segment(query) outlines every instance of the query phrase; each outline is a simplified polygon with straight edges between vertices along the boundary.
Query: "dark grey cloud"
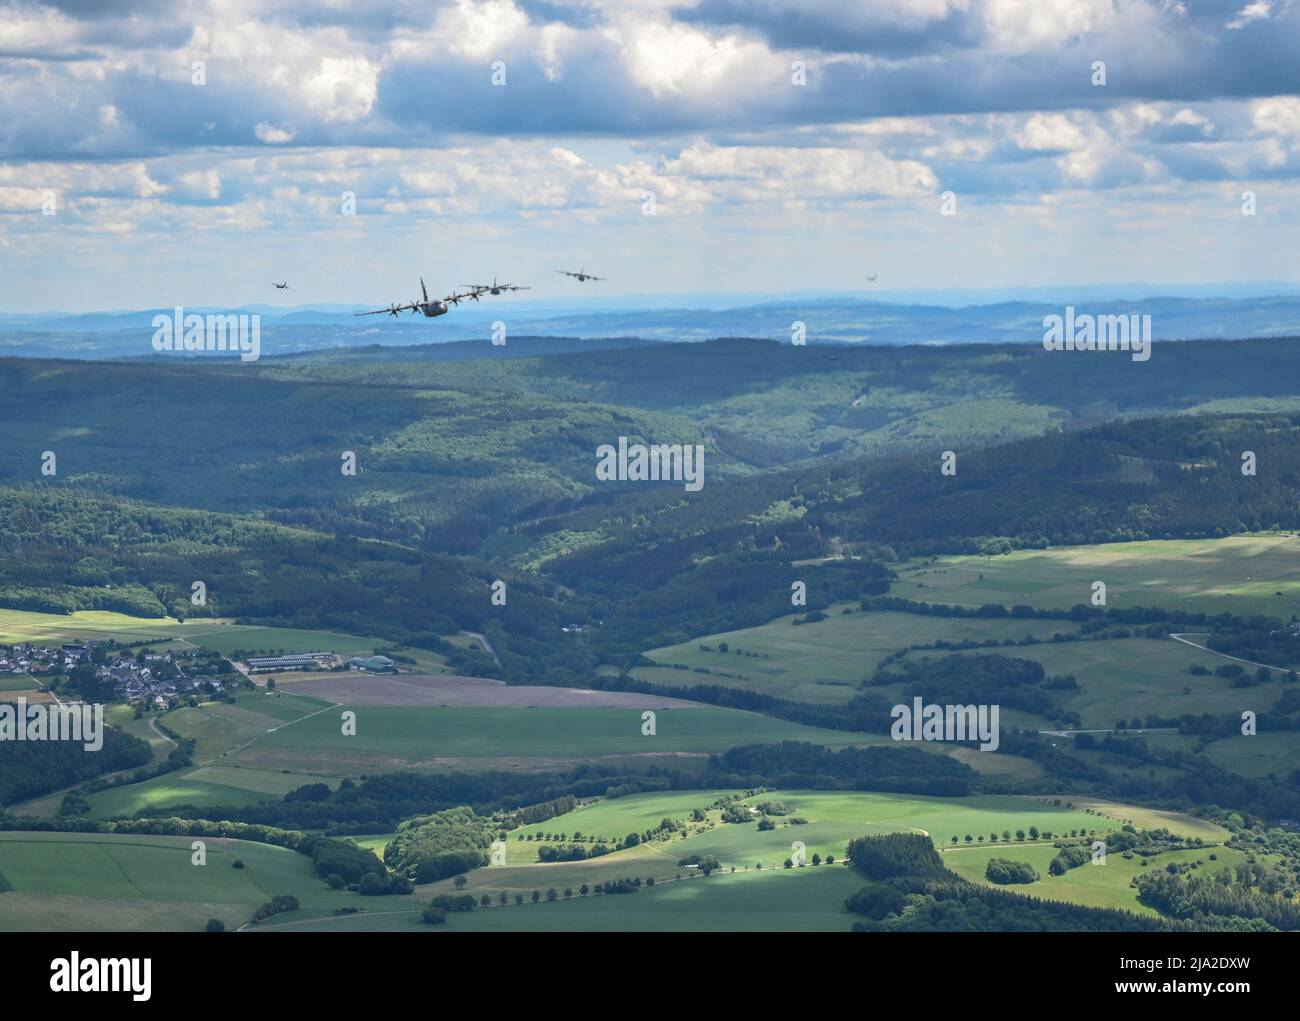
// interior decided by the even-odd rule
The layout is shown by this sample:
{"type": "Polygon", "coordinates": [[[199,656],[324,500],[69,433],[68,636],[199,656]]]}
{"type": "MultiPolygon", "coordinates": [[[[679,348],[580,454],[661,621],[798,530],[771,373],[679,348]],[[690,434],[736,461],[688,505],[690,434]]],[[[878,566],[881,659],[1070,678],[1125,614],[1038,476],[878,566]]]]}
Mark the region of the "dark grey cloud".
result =
{"type": "Polygon", "coordinates": [[[342,28],[359,40],[383,42],[399,31],[426,28],[435,22],[440,11],[454,4],[454,0],[392,0],[386,3],[351,3],[334,6],[322,6],[309,0],[288,0],[282,3],[269,4],[259,17],[269,24],[309,29],[342,28]]]}
{"type": "Polygon", "coordinates": [[[709,122],[743,122],[748,106],[728,95],[721,108],[702,113],[697,104],[670,94],[654,100],[632,80],[614,47],[599,43],[568,64],[559,78],[549,79],[544,68],[528,57],[506,59],[506,86],[492,86],[490,61],[452,60],[443,55],[395,63],[380,78],[378,112],[388,122],[427,130],[436,136],[446,133],[531,136],[553,134],[642,135],[693,129],[709,122]]]}
{"type": "Polygon", "coordinates": [[[77,48],[71,49],[48,49],[40,46],[29,49],[0,49],[0,61],[72,62],[104,60],[106,54],[101,51],[77,48]]]}
{"type": "Polygon", "coordinates": [[[718,28],[747,29],[759,34],[776,48],[795,50],[809,49],[829,53],[861,53],[899,58],[978,46],[984,30],[976,9],[954,9],[940,17],[903,19],[897,9],[874,7],[869,3],[781,2],[774,0],[702,0],[697,5],[674,8],[674,17],[681,22],[718,28]]]}
{"type": "Polygon", "coordinates": [[[515,5],[528,16],[529,20],[535,24],[563,24],[576,29],[584,29],[597,26],[604,21],[603,13],[593,7],[546,0],[516,0],[515,5]]]}

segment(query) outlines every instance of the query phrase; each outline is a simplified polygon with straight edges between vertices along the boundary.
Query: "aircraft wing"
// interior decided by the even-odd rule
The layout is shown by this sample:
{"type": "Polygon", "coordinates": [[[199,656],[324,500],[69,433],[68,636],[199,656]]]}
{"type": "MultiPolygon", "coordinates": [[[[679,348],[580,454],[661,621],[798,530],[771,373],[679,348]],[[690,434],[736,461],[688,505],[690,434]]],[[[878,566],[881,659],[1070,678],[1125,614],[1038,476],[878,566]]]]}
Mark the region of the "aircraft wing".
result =
{"type": "Polygon", "coordinates": [[[398,312],[416,310],[419,306],[415,303],[406,303],[408,304],[396,305],[381,309],[355,313],[354,314],[360,316],[364,315],[383,314],[394,314],[398,312]]]}

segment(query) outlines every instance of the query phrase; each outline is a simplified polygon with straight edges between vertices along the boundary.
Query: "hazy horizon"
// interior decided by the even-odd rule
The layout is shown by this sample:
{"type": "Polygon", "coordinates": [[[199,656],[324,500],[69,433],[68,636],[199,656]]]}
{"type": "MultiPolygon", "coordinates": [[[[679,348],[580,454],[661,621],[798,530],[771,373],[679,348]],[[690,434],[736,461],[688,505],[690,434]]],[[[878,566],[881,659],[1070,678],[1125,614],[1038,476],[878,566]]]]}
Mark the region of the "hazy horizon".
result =
{"type": "MultiPolygon", "coordinates": [[[[1053,284],[1030,287],[853,290],[835,289],[811,289],[746,292],[691,291],[655,293],[633,292],[593,295],[589,297],[552,295],[545,298],[504,295],[492,300],[492,306],[518,310],[581,309],[592,312],[620,311],[707,310],[715,311],[794,301],[820,302],[841,301],[955,309],[1021,302],[1029,303],[1179,298],[1187,300],[1246,300],[1300,295],[1300,283],[1261,282],[1186,284],[1135,283],[1104,283],[1089,285],[1053,284]]],[[[278,315],[311,312],[350,315],[367,302],[309,301],[279,304],[261,299],[234,306],[182,302],[141,306],[43,308],[25,313],[0,307],[0,330],[8,319],[42,319],[124,315],[174,307],[175,303],[193,309],[240,309],[278,315]]]]}

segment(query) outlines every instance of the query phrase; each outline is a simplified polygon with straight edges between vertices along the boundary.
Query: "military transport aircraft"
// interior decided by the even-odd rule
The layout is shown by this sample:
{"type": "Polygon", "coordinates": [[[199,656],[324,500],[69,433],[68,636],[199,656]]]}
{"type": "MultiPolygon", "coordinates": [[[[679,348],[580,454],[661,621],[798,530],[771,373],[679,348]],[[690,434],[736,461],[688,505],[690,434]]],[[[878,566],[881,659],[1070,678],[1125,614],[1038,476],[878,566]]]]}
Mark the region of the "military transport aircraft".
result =
{"type": "Polygon", "coordinates": [[[273,286],[279,289],[289,289],[288,281],[281,283],[272,282],[273,286]]]}
{"type": "Polygon", "coordinates": [[[396,317],[402,311],[418,312],[430,318],[446,314],[452,306],[467,298],[477,299],[481,291],[477,289],[466,294],[454,293],[439,300],[430,300],[422,277],[420,278],[423,300],[402,304],[391,304],[388,308],[355,313],[357,315],[388,314],[396,317]]]}
{"type": "Polygon", "coordinates": [[[577,273],[559,270],[555,272],[575,278],[580,282],[584,282],[588,280],[601,280],[606,279],[589,274],[585,274],[585,269],[581,269],[577,273]]]}
{"type": "Polygon", "coordinates": [[[517,291],[531,289],[530,287],[505,283],[498,283],[494,275],[492,284],[488,285],[477,284],[473,285],[460,285],[471,288],[481,293],[487,293],[494,296],[500,295],[504,292],[517,291]]]}

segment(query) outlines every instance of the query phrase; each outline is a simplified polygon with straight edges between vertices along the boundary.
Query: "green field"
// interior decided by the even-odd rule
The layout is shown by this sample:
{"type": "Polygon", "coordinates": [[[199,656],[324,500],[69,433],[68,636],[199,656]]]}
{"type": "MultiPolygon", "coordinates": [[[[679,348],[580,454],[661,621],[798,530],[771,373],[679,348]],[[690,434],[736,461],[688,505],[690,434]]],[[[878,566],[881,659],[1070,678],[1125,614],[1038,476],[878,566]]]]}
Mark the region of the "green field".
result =
{"type": "MultiPolygon", "coordinates": [[[[331,890],[316,877],[309,858],[287,849],[246,841],[206,838],[207,865],[191,864],[193,838],[104,834],[73,834],[0,832],[0,889],[11,888],[0,895],[0,931],[96,930],[101,931],[198,930],[214,916],[233,929],[247,922],[256,908],[276,894],[294,894],[303,905],[294,918],[331,917],[336,907],[360,905],[361,897],[331,890]],[[246,865],[241,870],[232,867],[236,857],[246,865]]],[[[410,910],[415,898],[367,897],[363,905],[370,910],[410,910]]]]}
{"type": "Polygon", "coordinates": [[[108,611],[82,611],[65,615],[0,608],[0,645],[21,642],[69,642],[95,638],[112,638],[122,643],[163,638],[180,641],[226,655],[238,650],[279,651],[286,652],[333,651],[343,655],[366,653],[387,643],[382,640],[326,631],[245,625],[196,619],[181,623],[172,618],[141,618],[108,611]]]}
{"type": "Polygon", "coordinates": [[[901,831],[925,832],[939,847],[949,844],[952,837],[991,835],[994,831],[1025,829],[1036,825],[1040,830],[1063,831],[1106,827],[1105,821],[1081,811],[1028,798],[981,796],[958,798],[934,798],[877,793],[838,793],[777,791],[748,799],[750,804],[765,800],[782,800],[794,808],[794,815],[808,819],[806,825],[786,825],[778,818],[777,829],[760,833],[754,824],[720,824],[718,828],[677,843],[689,853],[713,854],[724,864],[780,864],[790,853],[793,840],[805,843],[808,854],[843,856],[848,841],[853,837],[901,831]]]}
{"type": "Polygon", "coordinates": [[[174,805],[192,805],[205,808],[220,806],[242,806],[280,797],[298,787],[318,781],[337,787],[338,778],[304,773],[290,773],[232,766],[205,766],[171,772],[145,782],[118,787],[90,795],[88,799],[91,805],[90,818],[133,817],[139,810],[174,805]]]}
{"type": "MultiPolygon", "coordinates": [[[[312,782],[335,784],[343,777],[401,768],[460,768],[504,764],[526,767],[552,766],[578,758],[663,755],[682,765],[681,755],[698,757],[748,743],[801,739],[835,746],[886,743],[888,737],[817,729],[737,710],[713,708],[658,710],[656,736],[642,736],[640,709],[380,707],[350,707],[357,715],[357,735],[343,736],[340,723],[345,707],[280,689],[240,693],[233,705],[217,701],[166,713],[165,723],[180,736],[196,738],[195,767],[89,795],[92,818],[131,816],[143,809],[189,804],[205,807],[250,805],[312,782]]],[[[22,815],[53,814],[62,798],[61,794],[35,800],[14,810],[22,815]]],[[[132,729],[146,727],[146,721],[129,721],[132,729]]]]}
{"type": "Polygon", "coordinates": [[[539,764],[602,756],[707,754],[750,743],[801,740],[836,746],[882,742],[889,739],[807,727],[747,712],[714,708],[658,710],[656,736],[642,736],[641,710],[604,708],[551,708],[339,706],[262,736],[228,757],[236,763],[270,769],[290,769],[348,775],[414,766],[464,765],[467,760],[530,760],[539,764]],[[346,709],[356,713],[356,735],[343,736],[340,716],[346,709]]]}
{"type": "Polygon", "coordinates": [[[262,739],[274,729],[303,719],[331,707],[330,702],[284,690],[269,691],[259,690],[237,694],[235,703],[211,702],[193,708],[184,707],[165,714],[163,719],[167,726],[183,738],[195,738],[196,746],[193,758],[196,764],[204,764],[223,758],[248,742],[262,739]]]}
{"type": "Polygon", "coordinates": [[[657,663],[686,665],[687,671],[669,667],[637,667],[631,672],[638,678],[673,687],[708,684],[750,689],[785,698],[814,703],[844,703],[857,693],[857,684],[873,673],[881,660],[894,651],[913,644],[929,644],[938,640],[957,641],[1035,637],[1050,638],[1053,633],[1073,634],[1078,626],[1069,621],[970,620],[891,612],[843,612],[844,603],[830,608],[828,620],[794,626],[790,615],[757,627],[712,635],[687,643],[651,650],[646,655],[657,663]],[[728,644],[728,652],[718,651],[719,642],[728,644]],[[709,674],[695,673],[697,666],[709,669],[709,674]],[[758,653],[758,659],[736,653],[758,653]],[[700,645],[708,645],[715,651],[704,651],[700,645]]]}
{"type": "MultiPolygon", "coordinates": [[[[708,808],[725,790],[669,792],[599,800],[558,817],[510,832],[506,864],[472,872],[468,889],[478,895],[523,892],[555,886],[560,890],[631,875],[667,882],[695,871],[677,866],[680,859],[694,854],[715,856],[727,872],[734,867],[738,873],[781,869],[795,841],[803,842],[808,860],[815,854],[843,859],[848,841],[859,836],[902,831],[927,832],[938,847],[950,849],[953,835],[963,848],[966,834],[990,843],[995,832],[1004,852],[1051,846],[1049,841],[1016,840],[1015,832],[1032,827],[1060,834],[1094,831],[1102,835],[1129,821],[1140,828],[1167,828],[1180,835],[1216,842],[1226,839],[1229,833],[1216,825],[1190,816],[1091,799],[1065,799],[995,796],[940,798],[868,792],[772,791],[744,799],[743,804],[782,800],[792,810],[789,816],[775,817],[776,829],[760,832],[755,823],[722,823],[720,810],[708,808]],[[578,862],[539,864],[536,850],[543,844],[564,843],[580,831],[588,847],[599,841],[611,844],[628,834],[655,828],[663,817],[679,820],[685,828],[668,838],[578,862]],[[693,808],[704,810],[707,819],[697,824],[687,821],[693,808]],[[1011,831],[1011,847],[1001,845],[1002,831],[1011,831]],[[802,824],[789,824],[795,817],[807,820],[802,824]]],[[[449,880],[421,889],[435,892],[452,889],[449,880]]]]}
{"type": "Polygon", "coordinates": [[[1049,846],[952,848],[943,853],[944,864],[963,877],[987,886],[997,886],[986,880],[984,872],[989,860],[996,857],[1030,863],[1041,877],[1034,883],[1003,886],[997,888],[1048,899],[1065,901],[1101,908],[1118,908],[1156,917],[1158,912],[1140,903],[1130,883],[1133,878],[1145,872],[1162,869],[1168,864],[1200,862],[1200,867],[1213,873],[1246,861],[1247,855],[1243,852],[1218,846],[1192,850],[1168,851],[1145,860],[1136,855],[1127,859],[1118,853],[1107,854],[1104,864],[1088,864],[1071,870],[1061,876],[1051,876],[1047,868],[1059,850],[1049,846]]]}
{"type": "MultiPolygon", "coordinates": [[[[268,931],[427,932],[547,932],[551,931],[616,932],[787,932],[848,931],[856,918],[843,908],[843,901],[863,886],[863,880],[847,867],[838,865],[787,871],[740,872],[664,882],[628,895],[582,897],[575,889],[571,899],[563,899],[563,882],[557,888],[562,897],[555,902],[513,904],[449,915],[445,926],[422,926],[417,912],[360,915],[259,927],[268,931]]],[[[553,883],[549,877],[539,890],[544,894],[553,883]]]]}
{"type": "MultiPolygon", "coordinates": [[[[656,827],[663,818],[685,818],[696,808],[705,809],[720,797],[736,793],[730,790],[690,790],[601,799],[582,806],[573,811],[538,824],[526,825],[510,833],[507,850],[507,865],[528,864],[535,861],[537,844],[524,839],[530,835],[579,832],[611,842],[620,840],[629,832],[640,832],[656,827]]],[[[711,818],[716,818],[718,812],[713,812],[711,818]]],[[[670,841],[674,848],[677,841],[670,841]]]]}
{"type": "Polygon", "coordinates": [[[1300,552],[1300,537],[1285,532],[1198,540],[1163,540],[1019,551],[994,557],[968,556],[939,557],[935,562],[916,562],[899,570],[900,580],[891,587],[891,594],[915,600],[973,607],[988,603],[1023,604],[1039,608],[1063,608],[1090,603],[1092,581],[1106,582],[1108,607],[1156,606],[1205,613],[1265,614],[1286,619],[1300,611],[1300,576],[1294,567],[1300,552]]]}
{"type": "MultiPolygon", "coordinates": [[[[1274,774],[1283,779],[1300,767],[1300,734],[1294,731],[1269,732],[1263,731],[1253,736],[1240,735],[1215,741],[1206,746],[1202,753],[1220,767],[1246,776],[1261,777],[1274,774]]],[[[1243,708],[1250,708],[1257,702],[1249,696],[1261,689],[1249,689],[1244,695],[1243,708]]],[[[1258,697],[1258,705],[1272,702],[1276,695],[1272,692],[1258,697]]]]}
{"type": "MultiPolygon", "coordinates": [[[[1063,709],[1079,712],[1084,730],[1110,728],[1119,720],[1145,719],[1150,713],[1166,717],[1205,713],[1219,714],[1236,711],[1241,701],[1241,690],[1232,688],[1229,679],[1213,676],[1212,671],[1226,659],[1172,640],[1130,638],[1041,644],[1001,650],[985,649],[956,654],[970,656],[995,652],[1041,663],[1049,676],[1074,675],[1080,688],[1053,692],[1054,699],[1063,709]],[[1196,676],[1189,672],[1193,664],[1206,668],[1212,674],[1196,676]]],[[[938,650],[908,654],[910,660],[955,654],[938,650]]],[[[894,696],[904,694],[899,685],[871,689],[894,696]]],[[[1265,697],[1269,705],[1279,697],[1276,684],[1265,697]]],[[[1034,725],[1044,727],[1047,721],[1039,720],[1034,725]]]]}

